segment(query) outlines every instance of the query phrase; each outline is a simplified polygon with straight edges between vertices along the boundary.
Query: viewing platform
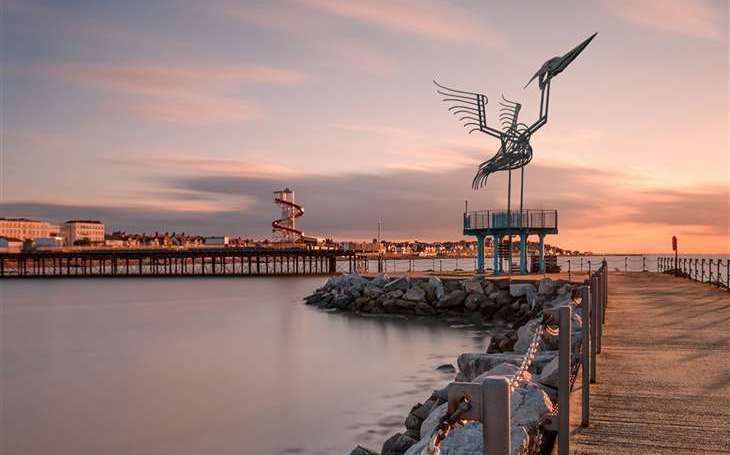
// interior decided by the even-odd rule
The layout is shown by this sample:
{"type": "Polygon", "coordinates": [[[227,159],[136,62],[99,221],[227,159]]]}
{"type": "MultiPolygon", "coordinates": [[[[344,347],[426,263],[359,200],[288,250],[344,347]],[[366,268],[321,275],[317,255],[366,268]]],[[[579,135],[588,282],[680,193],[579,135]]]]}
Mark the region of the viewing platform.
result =
{"type": "Polygon", "coordinates": [[[494,251],[493,258],[494,262],[493,269],[495,274],[503,273],[502,262],[504,253],[500,252],[499,246],[505,236],[520,235],[520,273],[527,273],[527,238],[532,235],[537,235],[539,239],[539,261],[541,274],[545,271],[544,239],[547,234],[558,234],[558,211],[553,209],[527,209],[512,211],[500,209],[501,210],[486,210],[465,212],[463,216],[463,234],[477,237],[477,273],[484,273],[484,240],[488,235],[493,238],[494,251]]]}

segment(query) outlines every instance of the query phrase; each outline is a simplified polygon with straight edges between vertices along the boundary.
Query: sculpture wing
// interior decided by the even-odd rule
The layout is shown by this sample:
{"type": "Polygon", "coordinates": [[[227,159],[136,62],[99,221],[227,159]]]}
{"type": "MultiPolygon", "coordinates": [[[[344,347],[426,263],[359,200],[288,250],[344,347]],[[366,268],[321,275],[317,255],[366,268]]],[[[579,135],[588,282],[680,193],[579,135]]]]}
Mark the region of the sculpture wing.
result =
{"type": "Polygon", "coordinates": [[[438,88],[436,92],[444,97],[441,99],[449,105],[448,110],[453,114],[458,117],[470,134],[475,131],[480,131],[493,136],[499,138],[499,131],[488,126],[486,120],[486,106],[488,102],[487,96],[482,94],[454,89],[442,85],[435,81],[433,81],[438,88]]]}

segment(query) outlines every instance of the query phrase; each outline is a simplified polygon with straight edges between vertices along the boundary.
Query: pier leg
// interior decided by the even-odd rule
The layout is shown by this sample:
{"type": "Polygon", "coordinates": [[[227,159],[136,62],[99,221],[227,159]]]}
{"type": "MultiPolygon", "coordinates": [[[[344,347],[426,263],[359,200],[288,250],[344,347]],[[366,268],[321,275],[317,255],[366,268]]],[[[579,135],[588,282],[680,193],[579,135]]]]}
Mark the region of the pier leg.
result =
{"type": "Polygon", "coordinates": [[[546,272],[545,261],[545,245],[544,241],[545,237],[545,234],[540,234],[539,237],[539,272],[544,274],[546,272]]]}
{"type": "Polygon", "coordinates": [[[493,237],[493,270],[495,275],[499,273],[500,271],[501,258],[500,257],[499,248],[501,241],[501,237],[495,234],[493,237]]]}
{"type": "Polygon", "coordinates": [[[484,253],[484,235],[477,235],[477,273],[482,274],[484,273],[484,264],[485,260],[484,253]]]}
{"type": "Polygon", "coordinates": [[[520,273],[525,274],[527,273],[527,232],[520,232],[520,273]]]}

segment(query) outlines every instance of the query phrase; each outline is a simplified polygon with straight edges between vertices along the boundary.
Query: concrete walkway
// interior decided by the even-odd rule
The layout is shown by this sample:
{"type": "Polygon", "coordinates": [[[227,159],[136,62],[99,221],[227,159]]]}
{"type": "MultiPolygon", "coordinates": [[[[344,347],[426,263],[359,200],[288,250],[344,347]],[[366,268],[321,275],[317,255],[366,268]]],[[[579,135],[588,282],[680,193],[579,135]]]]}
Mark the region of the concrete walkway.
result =
{"type": "Polygon", "coordinates": [[[571,454],[669,454],[730,453],[730,293],[687,280],[654,273],[610,273],[609,280],[609,304],[604,331],[603,348],[598,361],[598,383],[591,386],[591,424],[589,428],[578,430],[572,437],[571,454]]]}

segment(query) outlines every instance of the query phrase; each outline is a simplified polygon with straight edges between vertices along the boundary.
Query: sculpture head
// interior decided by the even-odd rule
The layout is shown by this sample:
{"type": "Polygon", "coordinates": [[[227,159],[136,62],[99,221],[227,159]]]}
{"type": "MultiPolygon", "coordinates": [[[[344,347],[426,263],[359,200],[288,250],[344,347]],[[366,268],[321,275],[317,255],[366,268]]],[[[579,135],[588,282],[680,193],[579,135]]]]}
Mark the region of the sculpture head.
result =
{"type": "Polygon", "coordinates": [[[539,78],[538,80],[540,89],[543,89],[550,79],[564,70],[582,51],[592,40],[598,33],[595,33],[585,40],[573,49],[562,56],[557,56],[550,59],[542,65],[542,66],[528,82],[525,87],[526,88],[535,78],[539,78]]]}

